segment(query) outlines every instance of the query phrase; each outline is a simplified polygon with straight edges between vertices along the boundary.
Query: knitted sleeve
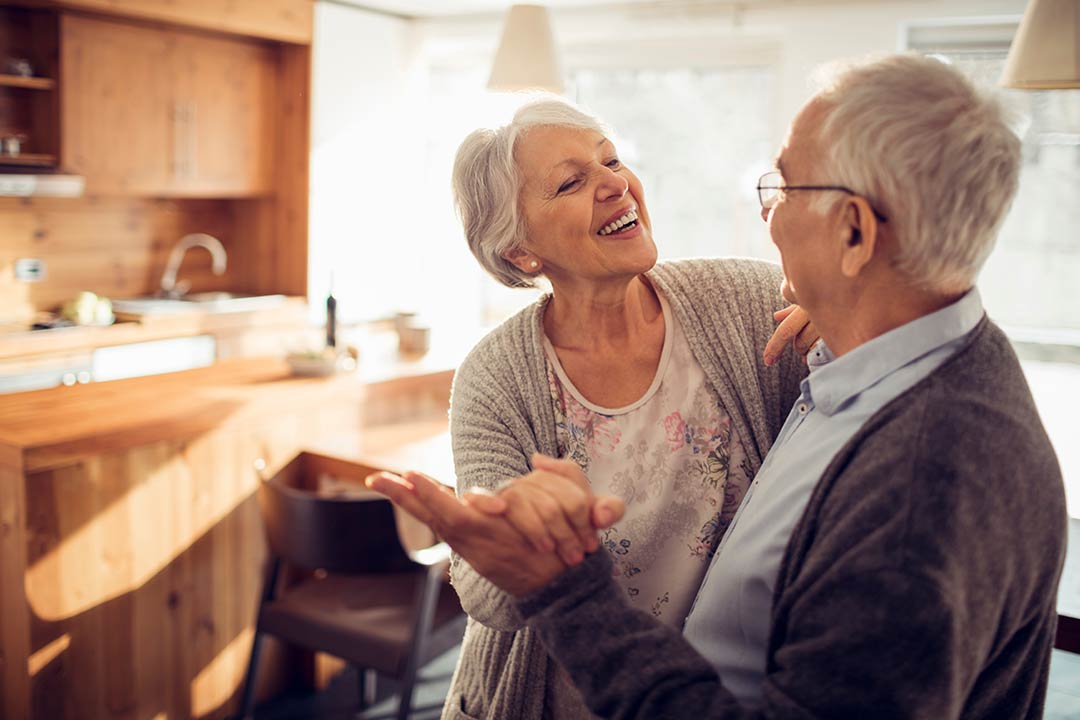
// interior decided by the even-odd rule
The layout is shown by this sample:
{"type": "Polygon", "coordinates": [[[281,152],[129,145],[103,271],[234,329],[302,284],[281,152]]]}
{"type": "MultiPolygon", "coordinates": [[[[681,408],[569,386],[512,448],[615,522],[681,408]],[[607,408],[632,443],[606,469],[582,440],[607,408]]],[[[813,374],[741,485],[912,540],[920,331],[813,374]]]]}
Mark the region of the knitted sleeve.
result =
{"type": "MultiPolygon", "coordinates": [[[[523,446],[511,428],[527,421],[506,390],[503,369],[507,360],[495,342],[484,341],[470,354],[456,373],[451,395],[451,433],[458,495],[473,487],[493,489],[504,480],[525,475],[531,470],[528,458],[535,448],[523,446]]],[[[478,622],[495,630],[516,631],[524,625],[511,597],[481,576],[455,552],[451,564],[451,580],[467,613],[478,622]]]]}

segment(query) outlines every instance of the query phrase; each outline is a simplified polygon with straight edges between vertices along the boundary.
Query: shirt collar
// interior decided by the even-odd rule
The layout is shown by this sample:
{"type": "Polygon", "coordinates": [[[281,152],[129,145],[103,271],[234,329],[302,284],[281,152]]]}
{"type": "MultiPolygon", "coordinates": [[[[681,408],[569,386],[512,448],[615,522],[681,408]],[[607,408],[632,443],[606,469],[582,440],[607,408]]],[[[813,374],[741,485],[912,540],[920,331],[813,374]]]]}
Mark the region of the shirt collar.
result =
{"type": "Polygon", "coordinates": [[[984,313],[978,289],[973,288],[951,305],[907,323],[864,343],[845,355],[815,369],[805,381],[804,391],[810,392],[815,408],[831,416],[851,399],[909,363],[969,333],[980,321],[984,313]]]}

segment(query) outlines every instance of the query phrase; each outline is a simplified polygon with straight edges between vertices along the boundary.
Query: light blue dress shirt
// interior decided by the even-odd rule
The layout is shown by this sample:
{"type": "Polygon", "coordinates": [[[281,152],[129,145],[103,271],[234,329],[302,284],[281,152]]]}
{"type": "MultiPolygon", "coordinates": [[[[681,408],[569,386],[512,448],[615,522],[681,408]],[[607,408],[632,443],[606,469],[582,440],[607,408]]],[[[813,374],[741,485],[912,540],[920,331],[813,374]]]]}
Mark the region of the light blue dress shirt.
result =
{"type": "Polygon", "coordinates": [[[874,413],[935,370],[960,347],[965,336],[978,324],[984,313],[979,293],[974,288],[954,304],[881,335],[835,360],[821,342],[808,359],[811,373],[801,384],[801,393],[715,555],[684,626],[685,638],[715,666],[723,683],[746,707],[757,708],[761,705],[772,599],[780,564],[789,539],[817,483],[833,457],[874,413]]]}

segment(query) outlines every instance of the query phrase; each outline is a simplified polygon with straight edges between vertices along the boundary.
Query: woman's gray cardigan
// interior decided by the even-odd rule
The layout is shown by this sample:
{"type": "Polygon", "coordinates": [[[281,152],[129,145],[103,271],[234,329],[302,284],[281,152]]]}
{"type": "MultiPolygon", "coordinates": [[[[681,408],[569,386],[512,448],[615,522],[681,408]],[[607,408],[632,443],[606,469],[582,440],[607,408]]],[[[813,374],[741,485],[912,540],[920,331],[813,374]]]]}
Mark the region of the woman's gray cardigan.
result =
{"type": "MultiPolygon", "coordinates": [[[[802,360],[788,350],[772,368],[764,365],[761,354],[776,325],[771,313],[787,305],[779,293],[782,276],[779,266],[754,259],[687,259],[659,264],[646,275],[667,300],[720,404],[727,412],[754,475],[798,396],[798,384],[807,372],[802,360]]],[[[555,423],[542,343],[545,298],[515,315],[483,339],[470,353],[455,375],[451,403],[451,429],[458,493],[475,486],[492,489],[503,480],[529,473],[532,452],[558,456],[555,423]]],[[[486,720],[540,720],[544,715],[545,688],[553,679],[554,668],[533,632],[526,628],[511,598],[476,573],[468,564],[455,556],[451,571],[452,581],[470,618],[443,716],[444,720],[477,717],[486,720]]]]}

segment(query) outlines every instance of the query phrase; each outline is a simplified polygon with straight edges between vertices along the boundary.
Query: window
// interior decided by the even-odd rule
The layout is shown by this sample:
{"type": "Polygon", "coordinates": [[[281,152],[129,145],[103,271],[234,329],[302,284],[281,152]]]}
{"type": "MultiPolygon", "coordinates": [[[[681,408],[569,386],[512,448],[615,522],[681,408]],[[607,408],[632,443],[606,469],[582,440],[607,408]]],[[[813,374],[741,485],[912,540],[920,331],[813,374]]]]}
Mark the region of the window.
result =
{"type": "Polygon", "coordinates": [[[580,69],[571,73],[571,95],[614,128],[621,157],[641,179],[661,258],[731,255],[755,256],[779,259],[760,218],[754,186],[760,174],[770,168],[775,148],[767,119],[773,117],[773,70],[767,66],[739,66],[715,68],[635,69],[580,69]]]}
{"type": "MultiPolygon", "coordinates": [[[[1008,333],[1015,344],[1044,423],[1054,445],[1063,470],[1070,516],[1080,518],[1080,450],[1075,441],[1078,429],[1074,410],[1080,403],[1080,315],[1075,310],[1075,279],[1080,276],[1080,213],[1080,90],[1031,91],[1003,90],[1007,101],[1018,114],[1023,142],[1023,163],[1018,193],[998,237],[997,244],[978,280],[987,311],[1008,333]]],[[[908,46],[951,62],[981,86],[997,88],[1016,22],[992,18],[977,24],[942,23],[910,26],[907,30],[908,46]]]]}

